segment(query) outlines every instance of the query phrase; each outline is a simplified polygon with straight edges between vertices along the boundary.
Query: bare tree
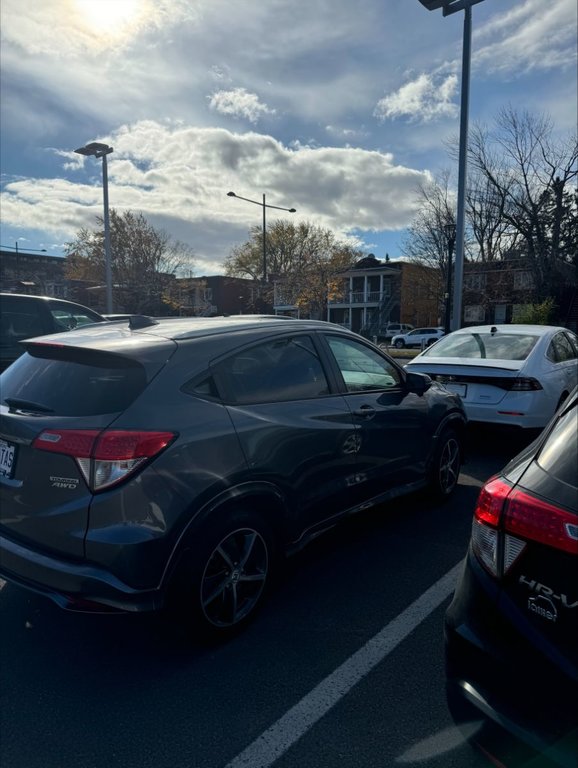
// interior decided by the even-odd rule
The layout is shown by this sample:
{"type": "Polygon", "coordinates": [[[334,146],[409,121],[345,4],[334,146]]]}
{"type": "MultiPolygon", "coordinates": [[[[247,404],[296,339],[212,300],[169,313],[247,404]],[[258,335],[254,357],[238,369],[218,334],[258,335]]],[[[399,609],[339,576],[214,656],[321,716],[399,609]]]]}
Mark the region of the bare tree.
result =
{"type": "MultiPolygon", "coordinates": [[[[117,290],[122,292],[125,311],[158,313],[163,310],[163,295],[177,272],[186,266],[190,267],[194,258],[192,250],[189,246],[174,240],[165,232],[150,225],[142,214],[129,211],[120,214],[112,208],[110,214],[110,224],[113,282],[117,290]]],[[[103,220],[99,217],[97,221],[100,227],[95,231],[84,228],[79,231],[74,241],[67,243],[65,248],[67,256],[66,275],[69,279],[78,279],[103,283],[105,279],[105,258],[103,220]]]]}
{"type": "Polygon", "coordinates": [[[559,260],[573,260],[572,243],[565,239],[569,220],[576,215],[576,201],[571,185],[578,172],[578,143],[575,135],[562,139],[555,139],[552,121],[545,116],[536,116],[527,112],[519,113],[509,106],[499,113],[493,131],[477,126],[471,132],[469,154],[471,168],[483,182],[492,197],[497,216],[508,226],[509,236],[519,245],[522,239],[525,255],[533,272],[538,296],[544,298],[555,293],[559,260]]]}
{"type": "Polygon", "coordinates": [[[427,291],[427,298],[438,300],[441,309],[446,284],[449,250],[447,225],[455,225],[454,198],[450,183],[451,179],[450,171],[444,170],[436,179],[419,187],[416,193],[417,197],[418,211],[402,244],[401,252],[404,256],[423,268],[423,280],[418,280],[422,294],[427,291]]]}

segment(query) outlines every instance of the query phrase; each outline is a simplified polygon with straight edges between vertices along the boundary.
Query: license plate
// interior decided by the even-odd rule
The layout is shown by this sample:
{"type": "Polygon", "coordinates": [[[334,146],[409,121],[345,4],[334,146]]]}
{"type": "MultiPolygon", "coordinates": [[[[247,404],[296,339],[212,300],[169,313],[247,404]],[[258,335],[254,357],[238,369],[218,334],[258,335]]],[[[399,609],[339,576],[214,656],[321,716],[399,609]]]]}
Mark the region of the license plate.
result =
{"type": "Polygon", "coordinates": [[[0,440],[0,475],[11,478],[13,473],[15,453],[15,446],[3,440],[0,440]]]}
{"type": "Polygon", "coordinates": [[[452,392],[459,395],[460,397],[465,398],[467,394],[467,384],[460,384],[448,382],[444,384],[447,389],[452,392]]]}

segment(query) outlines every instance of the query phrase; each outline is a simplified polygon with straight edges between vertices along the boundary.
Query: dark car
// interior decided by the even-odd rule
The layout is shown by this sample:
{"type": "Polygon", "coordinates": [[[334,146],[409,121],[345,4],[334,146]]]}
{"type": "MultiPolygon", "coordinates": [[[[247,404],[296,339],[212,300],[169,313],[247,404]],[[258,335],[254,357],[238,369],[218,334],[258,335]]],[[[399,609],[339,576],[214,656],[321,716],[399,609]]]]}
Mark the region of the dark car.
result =
{"type": "Polygon", "coordinates": [[[71,330],[83,325],[104,321],[103,317],[95,311],[77,303],[49,297],[18,294],[2,293],[0,297],[0,371],[5,369],[25,351],[20,342],[27,338],[71,330]]]}
{"type": "Polygon", "coordinates": [[[481,721],[483,726],[472,738],[503,764],[519,767],[557,765],[576,767],[578,750],[578,390],[574,391],[541,436],[509,463],[501,474],[490,479],[481,490],[474,517],[472,536],[461,579],[445,618],[448,704],[458,723],[481,721]]]}
{"type": "Polygon", "coordinates": [[[133,319],[26,342],[26,353],[2,375],[0,414],[0,563],[4,578],[46,594],[66,609],[143,611],[168,605],[202,632],[221,636],[246,623],[262,600],[277,557],[300,547],[344,516],[426,486],[441,499],[450,495],[458,482],[465,417],[459,398],[421,374],[409,374],[373,345],[342,327],[322,322],[237,315],[229,318],[133,319]]]}

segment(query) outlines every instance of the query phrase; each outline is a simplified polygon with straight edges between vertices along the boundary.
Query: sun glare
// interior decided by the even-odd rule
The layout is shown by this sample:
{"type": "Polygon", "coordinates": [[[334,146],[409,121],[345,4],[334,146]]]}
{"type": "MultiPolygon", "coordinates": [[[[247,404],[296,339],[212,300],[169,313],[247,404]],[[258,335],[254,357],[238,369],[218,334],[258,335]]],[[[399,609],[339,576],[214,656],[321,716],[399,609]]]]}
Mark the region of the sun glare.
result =
{"type": "Polygon", "coordinates": [[[143,5],[142,0],[75,0],[77,11],[82,18],[85,26],[91,29],[95,34],[114,35],[124,31],[126,27],[134,23],[141,14],[143,5]]]}

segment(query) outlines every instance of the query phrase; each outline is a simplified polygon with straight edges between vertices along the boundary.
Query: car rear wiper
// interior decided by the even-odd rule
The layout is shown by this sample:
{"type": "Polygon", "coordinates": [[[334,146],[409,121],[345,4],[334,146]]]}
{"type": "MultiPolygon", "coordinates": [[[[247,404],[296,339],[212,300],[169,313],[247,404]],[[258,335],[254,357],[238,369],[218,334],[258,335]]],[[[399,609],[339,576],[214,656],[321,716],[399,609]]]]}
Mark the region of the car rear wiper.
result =
{"type": "Polygon", "coordinates": [[[46,414],[53,414],[54,410],[40,404],[34,402],[21,399],[8,397],[3,400],[11,409],[22,410],[46,414]]]}

